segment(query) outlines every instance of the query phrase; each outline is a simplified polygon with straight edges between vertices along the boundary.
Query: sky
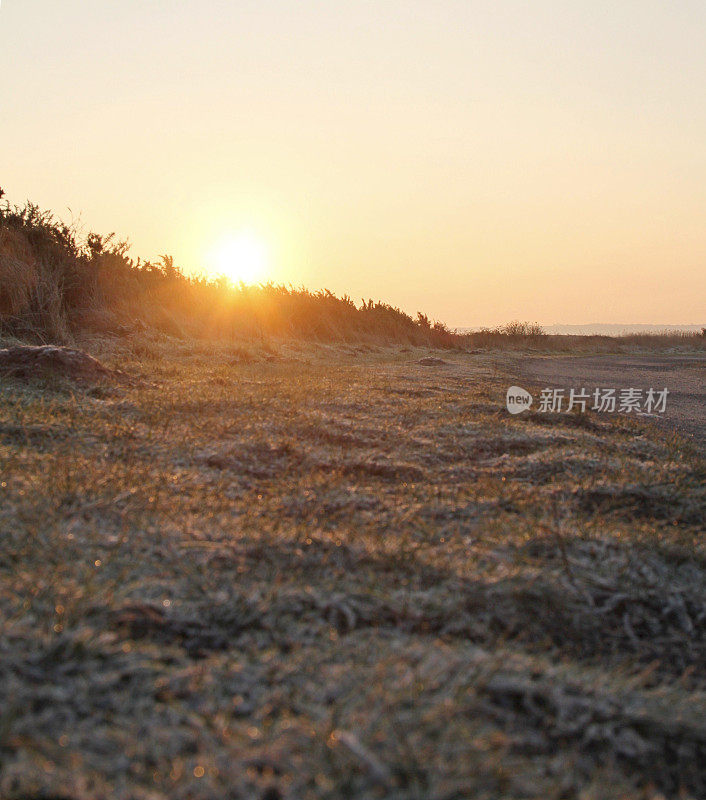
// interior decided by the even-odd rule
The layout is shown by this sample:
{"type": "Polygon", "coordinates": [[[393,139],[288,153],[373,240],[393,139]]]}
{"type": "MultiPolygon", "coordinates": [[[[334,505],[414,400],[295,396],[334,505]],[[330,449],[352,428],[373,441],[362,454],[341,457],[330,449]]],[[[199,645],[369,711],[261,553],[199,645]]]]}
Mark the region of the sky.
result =
{"type": "Polygon", "coordinates": [[[134,257],[151,258],[167,252],[187,271],[215,270],[219,255],[257,251],[264,279],[384,300],[413,313],[420,310],[453,326],[495,325],[515,319],[552,323],[706,323],[706,4],[701,0],[532,0],[81,0],[2,0],[0,7],[0,184],[12,203],[28,199],[90,229],[130,239],[134,257]]]}

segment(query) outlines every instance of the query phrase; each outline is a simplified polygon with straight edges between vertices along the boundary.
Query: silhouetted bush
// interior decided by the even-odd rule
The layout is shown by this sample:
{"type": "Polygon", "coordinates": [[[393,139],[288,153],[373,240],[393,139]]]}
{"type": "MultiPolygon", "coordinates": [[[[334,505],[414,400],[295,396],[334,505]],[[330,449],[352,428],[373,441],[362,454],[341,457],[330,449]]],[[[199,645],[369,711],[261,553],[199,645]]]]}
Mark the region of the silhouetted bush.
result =
{"type": "Polygon", "coordinates": [[[233,285],[223,278],[210,279],[185,275],[170,256],[163,255],[155,262],[135,261],[128,256],[128,245],[111,234],[107,236],[91,233],[82,237],[75,226],[69,226],[29,202],[23,207],[0,205],[0,332],[51,342],[67,342],[78,332],[120,333],[147,325],[174,336],[226,337],[235,336],[293,335],[325,341],[346,341],[373,340],[446,347],[462,346],[466,337],[452,332],[443,323],[430,321],[421,313],[416,321],[398,308],[382,302],[363,301],[359,307],[347,296],[339,297],[327,290],[314,291],[269,283],[253,286],[233,285]]]}

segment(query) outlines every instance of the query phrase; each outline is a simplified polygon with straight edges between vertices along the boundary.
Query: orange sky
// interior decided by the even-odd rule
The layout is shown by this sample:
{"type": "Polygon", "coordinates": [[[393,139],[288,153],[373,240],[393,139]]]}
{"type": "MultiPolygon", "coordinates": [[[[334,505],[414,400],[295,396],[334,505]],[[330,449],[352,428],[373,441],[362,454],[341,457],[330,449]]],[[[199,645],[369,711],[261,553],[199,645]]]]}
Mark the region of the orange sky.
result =
{"type": "Polygon", "coordinates": [[[91,228],[128,237],[142,258],[169,252],[186,269],[205,268],[216,245],[245,231],[267,251],[266,278],[378,299],[461,326],[491,325],[517,318],[549,323],[610,322],[699,323],[706,321],[706,10],[704,2],[509,0],[319,0],[178,1],[3,0],[0,13],[0,180],[12,202],[30,199],[69,218],[68,207],[91,228]]]}

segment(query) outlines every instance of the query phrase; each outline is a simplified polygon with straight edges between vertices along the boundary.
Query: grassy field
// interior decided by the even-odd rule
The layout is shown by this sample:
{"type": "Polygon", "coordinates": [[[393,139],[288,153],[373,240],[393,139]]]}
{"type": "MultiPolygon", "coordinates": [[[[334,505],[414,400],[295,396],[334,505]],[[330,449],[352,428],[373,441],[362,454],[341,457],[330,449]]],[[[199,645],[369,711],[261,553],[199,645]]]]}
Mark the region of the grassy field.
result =
{"type": "Polygon", "coordinates": [[[404,346],[282,344],[206,345],[133,336],[88,343],[90,351],[126,374],[92,384],[58,378],[0,378],[0,796],[5,800],[304,798],[685,798],[706,796],[706,470],[702,458],[672,434],[642,427],[632,420],[581,415],[510,417],[503,408],[508,379],[499,359],[487,354],[442,353],[404,346]]]}

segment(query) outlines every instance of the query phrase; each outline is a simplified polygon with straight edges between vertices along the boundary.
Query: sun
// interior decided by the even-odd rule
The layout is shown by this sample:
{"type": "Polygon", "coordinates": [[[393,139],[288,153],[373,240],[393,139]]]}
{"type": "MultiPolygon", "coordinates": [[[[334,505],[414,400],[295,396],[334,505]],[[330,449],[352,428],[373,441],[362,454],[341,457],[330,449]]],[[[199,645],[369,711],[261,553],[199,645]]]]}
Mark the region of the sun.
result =
{"type": "Polygon", "coordinates": [[[209,259],[210,270],[215,274],[222,275],[234,283],[255,283],[264,278],[268,264],[268,255],[267,248],[264,242],[256,236],[248,232],[243,232],[223,239],[213,250],[209,259]]]}

